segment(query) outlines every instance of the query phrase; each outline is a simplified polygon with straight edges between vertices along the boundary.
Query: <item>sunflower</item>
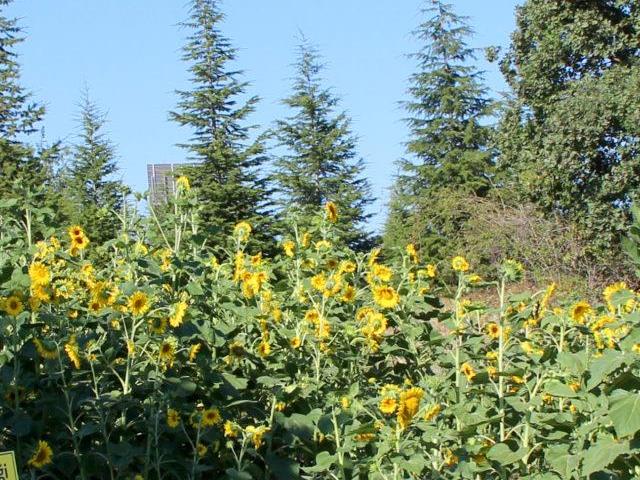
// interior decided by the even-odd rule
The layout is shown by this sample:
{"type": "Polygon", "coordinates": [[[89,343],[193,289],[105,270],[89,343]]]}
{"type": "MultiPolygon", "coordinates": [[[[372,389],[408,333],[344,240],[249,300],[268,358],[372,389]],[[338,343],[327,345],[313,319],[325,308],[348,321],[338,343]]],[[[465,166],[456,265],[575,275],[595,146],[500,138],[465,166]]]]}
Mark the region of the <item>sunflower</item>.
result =
{"type": "Polygon", "coordinates": [[[158,318],[153,318],[149,320],[149,328],[152,333],[162,335],[166,330],[168,322],[166,318],[162,317],[156,317],[158,318]]]}
{"type": "Polygon", "coordinates": [[[51,275],[47,267],[43,263],[39,262],[33,262],[30,266],[28,271],[32,286],[44,286],[49,284],[51,280],[51,275]]]}
{"type": "Polygon", "coordinates": [[[350,303],[354,301],[356,295],[356,291],[354,287],[351,285],[346,285],[342,293],[342,295],[341,299],[343,302],[350,303]]]}
{"type": "Polygon", "coordinates": [[[454,271],[463,272],[464,272],[468,271],[470,267],[469,264],[465,258],[461,256],[457,256],[452,259],[451,264],[454,271]]]}
{"type": "Polygon", "coordinates": [[[389,415],[394,413],[396,409],[397,405],[397,402],[395,398],[391,397],[385,397],[380,401],[379,408],[382,413],[389,415]]]}
{"type": "Polygon", "coordinates": [[[227,420],[224,424],[224,436],[228,438],[236,438],[238,434],[238,429],[231,421],[227,420]]]}
{"type": "Polygon", "coordinates": [[[3,301],[1,305],[3,310],[8,314],[14,317],[20,314],[23,310],[23,305],[19,297],[12,295],[7,298],[3,301]]]}
{"type": "Polygon", "coordinates": [[[397,306],[399,302],[399,295],[392,287],[388,286],[379,286],[374,288],[373,294],[374,300],[380,307],[385,308],[393,308],[397,306]]]}
{"type": "Polygon", "coordinates": [[[330,201],[325,204],[325,209],[326,217],[331,223],[335,223],[337,221],[338,217],[338,212],[337,207],[335,203],[330,201]]]}
{"type": "Polygon", "coordinates": [[[170,367],[172,367],[175,356],[175,346],[173,342],[168,341],[164,341],[161,345],[159,351],[158,357],[160,361],[162,361],[170,367]]]}
{"type": "Polygon", "coordinates": [[[233,231],[234,236],[238,238],[242,242],[247,242],[252,231],[251,225],[247,221],[243,221],[236,224],[233,231]]]}
{"type": "Polygon", "coordinates": [[[316,290],[321,291],[325,290],[327,281],[325,276],[324,273],[318,273],[318,274],[312,277],[311,279],[311,283],[312,287],[316,290]]]}
{"type": "Polygon", "coordinates": [[[411,259],[413,263],[417,264],[419,261],[417,250],[414,244],[412,243],[411,243],[406,246],[406,252],[409,256],[411,259]]]}
{"type": "Polygon", "coordinates": [[[409,425],[412,419],[418,412],[421,400],[425,392],[420,387],[414,387],[406,391],[405,391],[400,394],[400,404],[398,408],[398,413],[397,417],[400,427],[404,429],[409,425]]]}
{"type": "Polygon", "coordinates": [[[283,242],[282,246],[286,256],[291,257],[293,257],[295,252],[295,244],[292,240],[288,240],[284,242],[283,242]]]}
{"type": "Polygon", "coordinates": [[[220,423],[222,419],[220,413],[220,411],[216,408],[210,408],[203,411],[202,416],[202,427],[212,427],[220,423]]]}
{"type": "Polygon", "coordinates": [[[612,301],[615,294],[628,288],[625,282],[617,282],[606,287],[603,292],[603,296],[607,305],[607,307],[611,312],[615,312],[616,308],[612,301]]]}
{"type": "Polygon", "coordinates": [[[572,319],[576,324],[583,325],[587,317],[593,313],[593,309],[589,303],[585,301],[580,301],[571,306],[569,314],[572,319]]]}
{"type": "Polygon", "coordinates": [[[435,404],[431,406],[425,411],[425,413],[423,419],[428,422],[432,420],[440,413],[441,409],[441,408],[440,404],[435,404]]]}
{"type": "Polygon", "coordinates": [[[472,381],[476,374],[475,370],[473,369],[472,365],[467,362],[465,362],[461,367],[461,371],[466,377],[468,381],[472,381]]]}
{"type": "Polygon", "coordinates": [[[197,443],[196,448],[197,453],[200,458],[204,457],[206,454],[208,450],[208,447],[205,445],[201,443],[197,443]]]}
{"type": "Polygon", "coordinates": [[[167,415],[166,420],[168,427],[174,429],[178,427],[180,423],[180,415],[178,411],[174,409],[170,408],[167,411],[167,415]]]}
{"type": "Polygon", "coordinates": [[[271,430],[267,427],[263,426],[256,427],[252,426],[247,426],[245,431],[250,437],[254,445],[255,449],[257,449],[261,446],[263,442],[263,438],[264,434],[271,430]]]}
{"type": "Polygon", "coordinates": [[[141,291],[138,291],[129,297],[128,302],[128,307],[130,312],[136,316],[145,314],[149,310],[150,306],[149,299],[145,293],[141,291]]]}
{"type": "Polygon", "coordinates": [[[372,266],[372,270],[371,272],[375,278],[379,279],[383,282],[389,282],[394,272],[388,267],[384,265],[378,264],[377,263],[372,266]]]}
{"type": "Polygon", "coordinates": [[[55,346],[51,347],[43,342],[43,341],[37,338],[33,338],[33,342],[39,355],[43,358],[49,360],[54,360],[58,358],[58,352],[55,346]]]}
{"type": "Polygon", "coordinates": [[[51,448],[47,442],[40,440],[32,456],[28,461],[28,465],[38,469],[42,468],[42,467],[52,463],[53,452],[51,448]]]}
{"type": "Polygon", "coordinates": [[[189,362],[194,362],[196,358],[197,355],[201,349],[202,345],[201,343],[196,343],[191,346],[189,350],[189,362]]]}
{"type": "Polygon", "coordinates": [[[87,238],[84,234],[79,236],[75,236],[71,238],[71,248],[73,252],[80,251],[86,249],[89,243],[90,243],[88,237],[87,238]]]}
{"type": "Polygon", "coordinates": [[[291,348],[296,349],[298,349],[301,345],[301,340],[299,336],[295,336],[290,340],[290,344],[291,348]]]}
{"type": "Polygon", "coordinates": [[[189,178],[183,175],[180,175],[176,180],[176,186],[178,190],[186,191],[190,191],[191,188],[189,178]]]}
{"type": "Polygon", "coordinates": [[[259,344],[258,349],[259,356],[266,357],[271,353],[271,347],[268,341],[263,341],[259,344]]]}
{"type": "Polygon", "coordinates": [[[79,369],[81,365],[81,361],[79,352],[79,348],[75,336],[72,336],[69,341],[65,344],[64,349],[69,359],[74,365],[75,369],[79,369]]]}
{"type": "Polygon", "coordinates": [[[487,333],[491,338],[495,339],[499,338],[500,334],[500,327],[495,323],[492,322],[487,324],[485,328],[486,328],[487,333]]]}
{"type": "Polygon", "coordinates": [[[169,322],[171,326],[175,328],[180,326],[183,322],[187,309],[188,305],[186,301],[181,301],[174,307],[174,314],[170,317],[169,322]]]}

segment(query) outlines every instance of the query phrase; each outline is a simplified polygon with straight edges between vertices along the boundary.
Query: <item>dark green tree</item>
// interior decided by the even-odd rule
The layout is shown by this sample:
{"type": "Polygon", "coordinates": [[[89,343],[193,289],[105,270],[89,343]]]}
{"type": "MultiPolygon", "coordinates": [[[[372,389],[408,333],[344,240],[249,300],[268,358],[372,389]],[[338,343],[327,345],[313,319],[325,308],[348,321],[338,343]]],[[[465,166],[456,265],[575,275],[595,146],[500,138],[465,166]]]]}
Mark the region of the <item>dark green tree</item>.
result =
{"type": "Polygon", "coordinates": [[[270,190],[268,178],[258,170],[267,161],[263,139],[251,140],[252,127],[246,125],[247,118],[254,110],[258,97],[243,100],[248,84],[240,80],[241,72],[230,68],[230,63],[236,59],[235,51],[219,28],[223,15],[219,9],[217,0],[192,0],[190,19],[181,25],[192,31],[184,48],[183,60],[188,62],[193,88],[187,91],[178,91],[179,98],[178,109],[170,114],[170,118],[182,126],[188,126],[193,132],[190,142],[182,145],[189,153],[189,160],[199,163],[197,169],[185,169],[198,193],[201,209],[200,213],[204,226],[230,233],[235,223],[241,220],[250,221],[255,233],[254,238],[264,241],[268,240],[270,228],[268,215],[270,206],[270,190]]]}
{"type": "Polygon", "coordinates": [[[627,230],[631,218],[629,208],[640,192],[640,98],[637,94],[640,83],[640,5],[632,0],[570,1],[528,0],[517,10],[517,27],[512,36],[511,46],[501,65],[504,74],[513,91],[500,124],[499,137],[501,183],[513,185],[524,199],[532,200],[546,212],[562,215],[579,226],[583,235],[590,239],[590,250],[602,260],[619,250],[620,234],[627,230]]]}
{"type": "Polygon", "coordinates": [[[44,108],[31,101],[31,95],[20,85],[20,68],[15,50],[18,44],[24,40],[21,34],[21,30],[15,19],[4,17],[3,10],[9,4],[11,0],[0,0],[0,173],[0,196],[6,196],[11,195],[13,182],[20,176],[23,184],[41,185],[50,173],[50,164],[43,161],[34,149],[23,142],[27,135],[37,132],[37,124],[42,120],[44,113],[44,108]]]}
{"type": "Polygon", "coordinates": [[[409,116],[406,120],[412,137],[407,144],[407,152],[410,158],[399,162],[400,172],[397,178],[385,236],[386,246],[393,246],[413,240],[431,256],[438,257],[447,254],[460,221],[445,201],[447,189],[483,197],[490,190],[493,165],[493,153],[489,146],[491,128],[486,125],[492,106],[483,83],[482,73],[473,66],[474,52],[466,42],[472,31],[464,17],[458,16],[450,5],[437,0],[427,0],[422,13],[428,17],[413,34],[425,45],[411,57],[417,60],[418,71],[411,77],[409,92],[411,99],[403,104],[409,116]],[[399,238],[397,225],[408,223],[414,226],[409,231],[411,238],[399,238]]]}
{"type": "Polygon", "coordinates": [[[331,200],[337,205],[339,212],[336,228],[340,239],[356,249],[367,248],[371,242],[371,236],[364,223],[371,215],[366,213],[366,207],[373,201],[368,181],[363,177],[364,161],[356,155],[356,139],[351,130],[351,121],[344,112],[336,112],[340,100],[327,88],[323,87],[321,76],[323,66],[316,50],[303,41],[299,49],[292,95],[282,101],[294,112],[291,116],[277,122],[275,134],[279,146],[285,149],[283,155],[276,160],[274,177],[281,209],[285,212],[298,211],[298,223],[304,230],[311,218],[319,212],[324,204],[331,200]]]}
{"type": "Polygon", "coordinates": [[[80,105],[78,142],[72,146],[72,157],[68,172],[68,195],[73,201],[69,220],[73,223],[82,225],[92,242],[99,244],[116,237],[120,227],[116,215],[121,209],[127,193],[127,188],[115,177],[118,170],[115,154],[115,148],[104,132],[106,116],[89,97],[85,91],[80,105]]]}

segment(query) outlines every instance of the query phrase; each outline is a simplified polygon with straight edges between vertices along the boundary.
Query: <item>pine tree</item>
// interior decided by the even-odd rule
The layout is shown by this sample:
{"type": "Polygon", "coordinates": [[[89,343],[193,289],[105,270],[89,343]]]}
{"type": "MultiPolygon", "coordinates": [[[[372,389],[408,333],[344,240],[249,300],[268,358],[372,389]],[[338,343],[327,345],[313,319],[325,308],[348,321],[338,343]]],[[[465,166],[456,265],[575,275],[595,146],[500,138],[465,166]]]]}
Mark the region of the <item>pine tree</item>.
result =
{"type": "Polygon", "coordinates": [[[637,93],[640,82],[640,9],[636,0],[616,0],[565,2],[542,0],[527,0],[517,11],[517,24],[508,53],[500,65],[513,93],[500,124],[499,138],[501,182],[513,184],[523,199],[533,201],[549,214],[559,214],[578,225],[581,233],[589,239],[592,252],[602,260],[619,250],[620,235],[627,230],[631,220],[629,206],[640,194],[640,102],[637,93]]]}
{"type": "Polygon", "coordinates": [[[198,190],[198,197],[201,204],[200,214],[205,227],[229,233],[236,222],[243,220],[252,224],[256,238],[264,242],[269,239],[269,220],[267,215],[270,204],[268,179],[257,170],[267,161],[262,136],[254,141],[250,141],[250,133],[253,128],[244,124],[254,109],[259,97],[252,97],[245,101],[241,100],[249,84],[238,79],[243,72],[230,69],[229,63],[235,61],[235,51],[218,27],[224,17],[219,9],[217,0],[193,0],[190,19],[182,25],[192,31],[184,48],[183,60],[190,64],[192,90],[177,92],[179,96],[178,110],[170,114],[171,118],[182,126],[191,127],[193,134],[190,143],[180,145],[189,152],[189,160],[200,163],[196,170],[190,169],[191,182],[198,190]]]}
{"type": "Polygon", "coordinates": [[[372,201],[369,183],[363,176],[364,164],[362,159],[357,157],[356,140],[351,131],[351,121],[344,112],[336,112],[339,100],[329,89],[323,87],[321,79],[322,66],[319,55],[316,50],[303,41],[299,49],[292,95],[282,101],[293,111],[293,115],[277,122],[275,135],[281,147],[286,148],[286,153],[276,160],[274,177],[279,195],[280,206],[285,211],[297,211],[299,215],[299,226],[305,229],[310,219],[319,212],[326,202],[331,201],[337,205],[339,213],[336,229],[341,240],[356,249],[364,249],[371,245],[371,235],[366,231],[364,223],[371,215],[366,213],[366,208],[372,201]]]}
{"type": "Polygon", "coordinates": [[[473,50],[467,46],[466,40],[472,32],[465,18],[457,15],[449,5],[438,0],[428,0],[422,14],[430,16],[414,33],[424,45],[420,51],[412,56],[418,63],[418,72],[411,77],[410,100],[404,104],[410,116],[406,120],[412,136],[407,145],[407,152],[412,159],[399,162],[400,170],[394,189],[394,200],[387,223],[385,239],[388,246],[398,246],[398,242],[417,241],[431,256],[442,256],[441,250],[451,243],[450,232],[457,232],[455,213],[450,211],[451,206],[442,203],[448,189],[479,196],[485,196],[490,189],[493,157],[489,144],[491,128],[484,124],[491,112],[491,102],[487,99],[481,73],[469,63],[475,58],[473,50]],[[398,221],[398,216],[404,224],[408,221],[416,225],[410,238],[397,239],[397,231],[391,229],[398,221]]]}
{"type": "Polygon", "coordinates": [[[93,242],[99,244],[116,237],[119,228],[114,212],[120,212],[128,189],[115,176],[118,169],[115,156],[115,148],[104,132],[106,116],[89,97],[85,91],[80,106],[78,142],[72,148],[72,161],[69,171],[68,195],[74,200],[70,221],[81,225],[93,242]]]}
{"type": "Polygon", "coordinates": [[[41,185],[50,173],[48,164],[41,162],[39,157],[33,148],[24,143],[24,137],[37,131],[37,124],[41,121],[44,114],[44,108],[31,101],[31,96],[20,84],[20,70],[15,49],[24,39],[20,36],[21,30],[15,19],[8,18],[3,15],[3,9],[12,0],[0,0],[0,173],[0,198],[11,195],[13,182],[20,176],[23,184],[41,185]]]}

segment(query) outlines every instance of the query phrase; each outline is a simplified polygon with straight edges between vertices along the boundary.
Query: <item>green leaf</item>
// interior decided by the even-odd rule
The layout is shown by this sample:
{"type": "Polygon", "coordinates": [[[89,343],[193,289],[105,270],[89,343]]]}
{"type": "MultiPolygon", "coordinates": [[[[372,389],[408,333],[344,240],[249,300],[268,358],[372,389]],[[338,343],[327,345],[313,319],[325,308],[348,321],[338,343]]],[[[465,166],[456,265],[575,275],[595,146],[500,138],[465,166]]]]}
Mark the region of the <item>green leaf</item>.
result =
{"type": "Polygon", "coordinates": [[[233,468],[230,468],[226,470],[226,472],[227,476],[232,480],[252,480],[252,476],[249,473],[245,472],[241,472],[233,468]]]}
{"type": "Polygon", "coordinates": [[[553,470],[560,474],[561,478],[565,479],[574,478],[577,470],[580,459],[579,455],[573,455],[569,454],[569,445],[554,445],[547,448],[545,452],[545,461],[551,466],[553,470]]]}
{"type": "Polygon", "coordinates": [[[594,361],[589,369],[590,373],[590,378],[587,384],[587,391],[590,391],[595,388],[612,372],[621,366],[625,359],[618,351],[607,350],[602,356],[594,361]]]}
{"type": "Polygon", "coordinates": [[[488,450],[486,457],[490,460],[498,463],[501,465],[509,465],[522,459],[527,453],[527,449],[523,448],[513,451],[506,443],[497,443],[488,450]]]}
{"type": "Polygon", "coordinates": [[[299,478],[299,464],[292,459],[280,457],[271,452],[266,455],[265,460],[271,472],[275,477],[276,479],[283,480],[287,480],[289,479],[294,480],[299,478]]]}
{"type": "Polygon", "coordinates": [[[615,461],[618,456],[630,452],[629,442],[618,442],[611,438],[606,438],[595,442],[584,454],[584,460],[582,468],[582,472],[583,476],[587,477],[592,473],[602,470],[615,461]]]}
{"type": "Polygon", "coordinates": [[[336,456],[332,455],[325,451],[319,453],[316,457],[316,465],[311,467],[305,467],[304,470],[308,472],[323,472],[328,470],[336,460],[336,456]]]}
{"type": "Polygon", "coordinates": [[[610,399],[610,407],[609,414],[618,437],[624,437],[632,435],[640,429],[640,394],[619,390],[615,390],[610,399]]]}
{"type": "Polygon", "coordinates": [[[551,380],[545,384],[545,391],[550,394],[557,397],[564,397],[573,398],[577,396],[575,392],[568,386],[561,382],[557,380],[551,380]]]}
{"type": "Polygon", "coordinates": [[[227,382],[233,387],[238,390],[243,390],[247,388],[248,382],[246,379],[241,378],[229,373],[223,372],[222,375],[227,382]]]}

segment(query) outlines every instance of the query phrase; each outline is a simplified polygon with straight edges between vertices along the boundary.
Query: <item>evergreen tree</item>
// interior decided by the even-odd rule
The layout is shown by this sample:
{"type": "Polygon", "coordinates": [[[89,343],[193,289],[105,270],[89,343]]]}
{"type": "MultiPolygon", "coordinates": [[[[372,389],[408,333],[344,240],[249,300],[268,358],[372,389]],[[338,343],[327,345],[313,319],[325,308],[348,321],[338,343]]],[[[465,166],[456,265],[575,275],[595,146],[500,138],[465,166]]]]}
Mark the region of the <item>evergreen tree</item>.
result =
{"type": "Polygon", "coordinates": [[[370,234],[365,230],[364,222],[371,216],[365,212],[367,205],[372,202],[369,183],[363,176],[364,165],[362,159],[356,157],[356,139],[351,131],[350,118],[343,112],[334,112],[338,106],[338,98],[322,86],[321,77],[322,66],[318,53],[304,42],[300,44],[292,95],[282,101],[293,110],[293,115],[277,122],[276,135],[280,147],[286,148],[286,153],[275,161],[276,174],[274,174],[281,206],[284,211],[297,211],[299,215],[298,223],[303,229],[308,228],[307,222],[330,200],[338,206],[339,214],[336,229],[341,240],[357,250],[367,248],[371,242],[370,234]]]}
{"type": "Polygon", "coordinates": [[[620,234],[628,228],[630,220],[629,205],[640,193],[640,100],[637,94],[640,81],[640,6],[633,0],[615,0],[564,2],[545,0],[528,0],[517,10],[517,30],[513,33],[511,47],[500,65],[513,93],[501,122],[499,136],[501,182],[515,185],[523,198],[534,201],[546,212],[562,215],[577,224],[584,235],[591,239],[591,252],[603,258],[618,250],[620,234]]]}
{"type": "Polygon", "coordinates": [[[24,137],[37,131],[37,125],[41,120],[44,114],[44,108],[31,101],[31,97],[20,84],[20,70],[15,49],[23,39],[20,35],[21,31],[15,19],[8,18],[3,15],[3,10],[12,0],[0,0],[0,173],[0,198],[11,195],[13,182],[18,177],[22,178],[21,184],[41,185],[50,173],[50,164],[41,161],[35,150],[24,143],[24,137]]]}
{"type": "Polygon", "coordinates": [[[127,191],[126,187],[114,177],[118,169],[115,157],[115,148],[104,132],[106,117],[85,91],[80,106],[79,124],[80,130],[77,143],[72,148],[72,161],[69,171],[68,194],[74,201],[70,221],[82,225],[92,242],[99,244],[116,237],[119,227],[115,220],[114,212],[119,212],[122,207],[127,191]]]}
{"type": "Polygon", "coordinates": [[[189,63],[193,90],[177,92],[179,96],[178,110],[170,114],[171,118],[182,126],[189,126],[194,133],[189,143],[182,145],[189,153],[189,159],[201,164],[195,169],[187,169],[193,186],[197,187],[203,223],[207,228],[220,229],[224,233],[230,233],[235,223],[241,220],[250,222],[254,230],[254,237],[264,242],[269,239],[269,220],[267,215],[270,204],[268,180],[257,170],[267,161],[262,137],[250,142],[251,127],[245,124],[247,118],[254,110],[258,97],[251,97],[246,102],[242,100],[248,84],[239,80],[242,72],[230,69],[229,63],[235,61],[235,51],[219,29],[223,16],[219,9],[217,0],[193,0],[190,19],[182,25],[192,30],[184,49],[183,60],[189,63]]]}
{"type": "Polygon", "coordinates": [[[412,136],[407,145],[407,152],[412,159],[399,162],[401,171],[397,178],[384,241],[389,247],[414,240],[432,256],[443,256],[457,230],[459,220],[448,204],[442,202],[448,189],[484,197],[490,189],[493,155],[489,147],[491,128],[483,124],[491,112],[491,103],[482,84],[482,73],[469,63],[475,58],[473,50],[467,46],[466,40],[472,32],[465,19],[454,12],[451,6],[439,0],[428,0],[423,12],[428,18],[414,33],[424,45],[421,50],[412,56],[418,63],[418,72],[411,77],[410,100],[404,104],[409,116],[406,120],[412,136]],[[395,225],[408,223],[414,224],[410,238],[399,238],[395,225]]]}

